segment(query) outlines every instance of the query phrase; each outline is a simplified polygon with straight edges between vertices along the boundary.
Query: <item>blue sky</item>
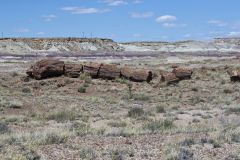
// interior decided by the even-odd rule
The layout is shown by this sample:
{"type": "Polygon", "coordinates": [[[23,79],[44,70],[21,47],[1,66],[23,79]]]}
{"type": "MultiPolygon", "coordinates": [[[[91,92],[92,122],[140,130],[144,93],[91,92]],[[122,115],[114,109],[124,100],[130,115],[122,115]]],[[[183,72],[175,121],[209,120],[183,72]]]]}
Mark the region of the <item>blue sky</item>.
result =
{"type": "Polygon", "coordinates": [[[216,37],[240,37],[240,14],[239,10],[240,0],[2,0],[0,7],[0,31],[7,37],[82,37],[83,35],[87,37],[95,37],[110,38],[116,41],[172,41],[193,39],[202,40],[210,39],[216,37]]]}

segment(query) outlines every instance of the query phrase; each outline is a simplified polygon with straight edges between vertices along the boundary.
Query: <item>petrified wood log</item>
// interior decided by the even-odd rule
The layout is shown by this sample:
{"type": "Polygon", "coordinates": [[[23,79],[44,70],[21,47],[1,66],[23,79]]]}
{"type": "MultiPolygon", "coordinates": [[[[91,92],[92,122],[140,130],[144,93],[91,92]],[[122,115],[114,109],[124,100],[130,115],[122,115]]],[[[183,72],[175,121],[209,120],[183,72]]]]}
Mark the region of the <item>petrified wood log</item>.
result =
{"type": "Polygon", "coordinates": [[[231,81],[236,82],[236,81],[240,81],[240,69],[231,69],[227,71],[230,77],[231,81]]]}
{"type": "Polygon", "coordinates": [[[31,66],[30,68],[26,73],[31,77],[39,80],[51,77],[55,77],[60,76],[64,74],[64,63],[63,61],[55,60],[40,60],[31,66]]]}
{"type": "Polygon", "coordinates": [[[97,78],[99,76],[99,72],[101,65],[102,64],[96,63],[86,63],[88,64],[84,64],[83,67],[83,72],[87,74],[93,78],[97,78]]]}
{"type": "Polygon", "coordinates": [[[64,72],[65,76],[72,78],[77,78],[81,75],[80,74],[83,70],[83,66],[80,64],[65,64],[65,67],[64,72]]]}
{"type": "Polygon", "coordinates": [[[166,82],[169,86],[171,84],[175,84],[179,82],[181,80],[177,77],[176,76],[174,73],[162,73],[161,76],[161,81],[164,82],[166,82]]]}
{"type": "Polygon", "coordinates": [[[105,79],[115,79],[120,77],[120,69],[117,65],[111,64],[102,64],[99,71],[99,77],[105,79]]]}
{"type": "Polygon", "coordinates": [[[136,69],[127,67],[123,67],[121,70],[121,76],[132,81],[139,82],[141,82],[145,81],[150,82],[152,80],[152,76],[153,76],[151,71],[143,69],[136,69]]]}
{"type": "Polygon", "coordinates": [[[191,79],[192,73],[193,73],[192,69],[188,68],[179,67],[175,68],[174,68],[172,72],[173,73],[177,76],[176,77],[180,79],[180,80],[187,79],[191,79]]]}

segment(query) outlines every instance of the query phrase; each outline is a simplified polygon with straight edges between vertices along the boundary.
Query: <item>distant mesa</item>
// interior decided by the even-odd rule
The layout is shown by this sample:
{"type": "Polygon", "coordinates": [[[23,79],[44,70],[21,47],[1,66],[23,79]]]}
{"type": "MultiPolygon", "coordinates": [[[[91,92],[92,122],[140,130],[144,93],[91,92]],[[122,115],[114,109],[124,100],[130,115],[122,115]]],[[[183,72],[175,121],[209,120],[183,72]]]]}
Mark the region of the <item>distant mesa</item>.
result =
{"type": "Polygon", "coordinates": [[[0,39],[0,55],[2,53],[17,54],[21,55],[26,54],[31,54],[35,53],[51,55],[54,53],[62,54],[60,53],[108,53],[131,52],[158,52],[183,53],[200,53],[204,54],[217,53],[217,54],[226,53],[240,52],[240,38],[221,38],[215,39],[211,41],[192,41],[166,42],[131,42],[121,43],[115,42],[111,39],[99,38],[74,38],[71,37],[67,38],[4,38],[0,39]]]}

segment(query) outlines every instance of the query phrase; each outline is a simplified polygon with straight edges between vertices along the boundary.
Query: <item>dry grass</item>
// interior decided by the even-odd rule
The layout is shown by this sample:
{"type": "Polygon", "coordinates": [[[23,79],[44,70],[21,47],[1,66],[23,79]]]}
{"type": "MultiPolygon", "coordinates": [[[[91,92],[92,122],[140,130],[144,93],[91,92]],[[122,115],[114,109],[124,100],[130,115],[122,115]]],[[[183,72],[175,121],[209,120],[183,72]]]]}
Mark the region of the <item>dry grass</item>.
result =
{"type": "MultiPolygon", "coordinates": [[[[4,159],[37,159],[44,157],[48,159],[64,159],[71,157],[70,159],[182,159],[186,158],[191,159],[219,159],[236,158],[240,150],[240,123],[238,119],[239,113],[239,91],[240,83],[231,83],[226,72],[225,65],[238,66],[239,60],[213,60],[183,64],[194,68],[194,74],[191,80],[182,81],[178,84],[170,86],[160,83],[157,77],[151,84],[143,83],[136,83],[121,79],[110,81],[92,79],[87,75],[82,74],[79,79],[75,79],[59,77],[41,81],[31,80],[25,80],[24,73],[29,64],[15,63],[0,65],[0,156],[4,159]],[[13,66],[19,70],[12,71],[13,66]],[[199,69],[203,65],[207,69],[199,69]],[[5,65],[12,65],[8,69],[5,65]],[[65,84],[60,86],[57,84],[65,84]]],[[[159,65],[156,60],[152,61],[139,61],[130,63],[135,65],[139,63],[146,64],[140,67],[157,68],[171,71],[171,64],[159,65]]]]}

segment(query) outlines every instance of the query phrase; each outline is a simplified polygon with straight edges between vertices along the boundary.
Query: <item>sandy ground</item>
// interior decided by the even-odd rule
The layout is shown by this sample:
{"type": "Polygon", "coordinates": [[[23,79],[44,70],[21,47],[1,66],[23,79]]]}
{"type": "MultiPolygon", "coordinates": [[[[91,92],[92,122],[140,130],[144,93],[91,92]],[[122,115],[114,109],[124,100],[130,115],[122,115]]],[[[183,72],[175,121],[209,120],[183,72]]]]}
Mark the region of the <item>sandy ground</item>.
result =
{"type": "MultiPolygon", "coordinates": [[[[157,76],[162,70],[171,71],[171,65],[176,64],[192,68],[194,72],[192,79],[182,81],[178,84],[169,86],[164,83],[160,82],[160,77],[155,77],[151,83],[137,83],[119,79],[110,81],[99,79],[91,79],[85,75],[76,79],[60,77],[39,81],[26,78],[25,70],[35,61],[25,61],[7,60],[0,63],[0,159],[50,159],[54,160],[67,159],[71,160],[80,159],[111,159],[115,160],[130,159],[168,160],[177,159],[194,159],[235,160],[239,159],[240,147],[240,124],[239,117],[240,111],[239,107],[240,97],[239,91],[240,83],[232,83],[227,73],[227,69],[240,67],[238,57],[204,57],[184,56],[157,57],[120,59],[99,58],[95,61],[125,64],[130,64],[135,67],[152,69],[157,76]],[[80,87],[86,87],[86,93],[79,92],[80,87]],[[129,82],[133,86],[131,90],[132,95],[130,99],[129,82]]],[[[76,63],[89,60],[85,59],[77,60],[62,58],[66,61],[72,61],[76,63]]]]}

